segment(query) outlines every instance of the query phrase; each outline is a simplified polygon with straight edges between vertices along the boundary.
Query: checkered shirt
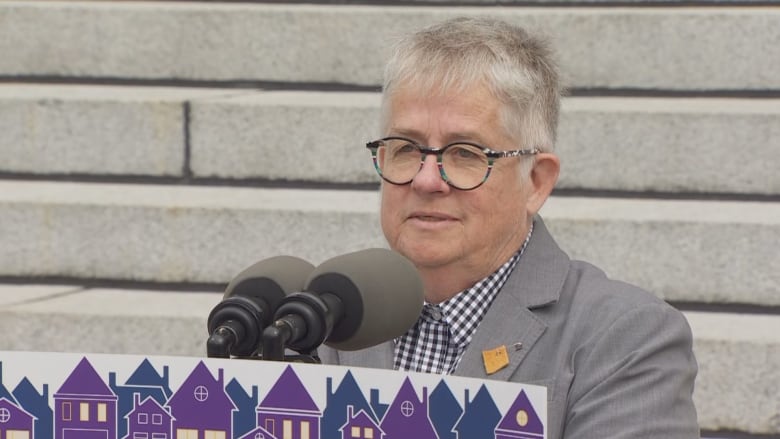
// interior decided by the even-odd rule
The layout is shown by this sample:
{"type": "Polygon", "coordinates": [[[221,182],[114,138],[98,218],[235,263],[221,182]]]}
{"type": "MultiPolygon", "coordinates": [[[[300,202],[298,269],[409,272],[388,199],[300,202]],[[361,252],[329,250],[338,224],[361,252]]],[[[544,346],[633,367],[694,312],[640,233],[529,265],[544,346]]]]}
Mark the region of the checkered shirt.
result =
{"type": "Polygon", "coordinates": [[[468,289],[437,305],[425,303],[418,321],[402,336],[395,340],[395,355],[394,368],[398,370],[444,374],[450,374],[454,372],[474,333],[504,283],[517,264],[531,237],[533,225],[520,249],[505,263],[497,270],[468,289]]]}

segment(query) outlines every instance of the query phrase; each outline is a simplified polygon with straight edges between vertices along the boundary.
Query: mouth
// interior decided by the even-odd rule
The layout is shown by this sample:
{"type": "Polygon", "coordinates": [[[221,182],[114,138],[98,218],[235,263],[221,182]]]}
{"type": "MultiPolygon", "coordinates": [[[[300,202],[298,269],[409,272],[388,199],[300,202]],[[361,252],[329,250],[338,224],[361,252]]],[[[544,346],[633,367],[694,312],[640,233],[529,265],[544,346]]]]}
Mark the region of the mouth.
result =
{"type": "Polygon", "coordinates": [[[408,216],[408,220],[414,220],[426,223],[435,223],[456,221],[456,218],[450,216],[445,214],[436,213],[428,212],[415,212],[408,216]]]}

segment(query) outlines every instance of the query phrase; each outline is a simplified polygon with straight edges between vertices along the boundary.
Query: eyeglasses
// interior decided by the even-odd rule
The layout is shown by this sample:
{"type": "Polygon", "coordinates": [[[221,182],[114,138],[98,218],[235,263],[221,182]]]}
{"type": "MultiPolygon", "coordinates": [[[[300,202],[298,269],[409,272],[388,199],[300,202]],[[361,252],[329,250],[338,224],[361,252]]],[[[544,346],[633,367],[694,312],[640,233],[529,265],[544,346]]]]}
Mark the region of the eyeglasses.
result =
{"type": "Polygon", "coordinates": [[[503,151],[497,151],[469,142],[460,142],[452,143],[440,148],[433,148],[420,145],[413,141],[402,137],[388,137],[365,144],[371,153],[375,168],[381,178],[390,183],[398,185],[403,185],[411,182],[422,167],[426,156],[430,154],[436,155],[439,172],[443,180],[452,187],[462,190],[472,190],[482,185],[490,175],[494,161],[499,158],[533,155],[542,152],[538,148],[503,151]]]}

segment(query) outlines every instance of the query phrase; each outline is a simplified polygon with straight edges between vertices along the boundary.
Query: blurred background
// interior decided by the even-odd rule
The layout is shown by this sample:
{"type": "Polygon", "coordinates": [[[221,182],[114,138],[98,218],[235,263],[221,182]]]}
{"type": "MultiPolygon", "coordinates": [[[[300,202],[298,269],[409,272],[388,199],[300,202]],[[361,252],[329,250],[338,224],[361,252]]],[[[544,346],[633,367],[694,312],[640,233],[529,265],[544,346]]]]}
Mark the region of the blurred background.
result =
{"type": "Polygon", "coordinates": [[[540,213],[566,252],[604,268],[610,276],[643,286],[683,311],[692,326],[700,369],[695,396],[704,437],[780,438],[780,2],[727,0],[521,1],[199,1],[0,1],[0,349],[205,356],[206,318],[230,279],[255,261],[280,254],[299,256],[315,264],[345,252],[385,245],[378,223],[378,182],[364,143],[377,137],[377,119],[382,67],[390,45],[401,34],[453,16],[495,16],[547,35],[553,41],[569,92],[563,103],[558,145],[563,169],[558,189],[540,213]]]}

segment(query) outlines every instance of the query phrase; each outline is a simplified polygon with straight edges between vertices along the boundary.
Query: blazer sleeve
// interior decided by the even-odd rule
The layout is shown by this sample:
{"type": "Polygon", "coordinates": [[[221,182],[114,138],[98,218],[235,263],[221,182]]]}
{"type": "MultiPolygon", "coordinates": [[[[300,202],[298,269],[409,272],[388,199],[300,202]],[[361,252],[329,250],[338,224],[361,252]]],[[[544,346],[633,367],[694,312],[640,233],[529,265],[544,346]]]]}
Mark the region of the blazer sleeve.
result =
{"type": "Polygon", "coordinates": [[[636,438],[650,439],[699,438],[699,430],[692,396],[697,366],[692,350],[692,333],[682,313],[662,302],[641,305],[626,312],[600,333],[592,335],[589,340],[576,351],[573,357],[575,377],[571,384],[563,437],[572,439],[599,438],[623,439],[636,438]]]}

